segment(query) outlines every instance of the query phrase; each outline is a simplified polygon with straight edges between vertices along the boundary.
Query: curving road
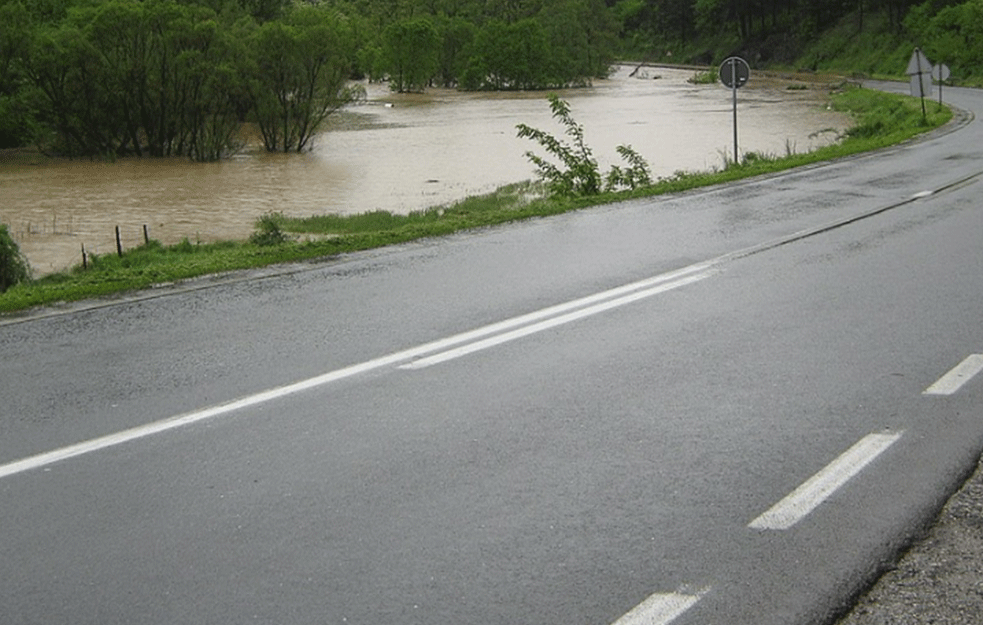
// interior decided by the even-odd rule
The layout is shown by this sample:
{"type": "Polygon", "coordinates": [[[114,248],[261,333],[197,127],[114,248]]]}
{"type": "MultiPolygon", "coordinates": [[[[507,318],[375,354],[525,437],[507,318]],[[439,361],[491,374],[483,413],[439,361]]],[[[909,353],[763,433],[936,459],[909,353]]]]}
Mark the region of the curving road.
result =
{"type": "Polygon", "coordinates": [[[955,124],[920,141],[883,152],[758,180],[666,198],[631,202],[347,257],[343,260],[199,281],[130,298],[53,310],[0,322],[0,618],[4,624],[277,624],[794,625],[829,622],[941,505],[975,463],[983,446],[983,249],[981,92],[946,88],[945,97],[962,111],[955,124]]]}

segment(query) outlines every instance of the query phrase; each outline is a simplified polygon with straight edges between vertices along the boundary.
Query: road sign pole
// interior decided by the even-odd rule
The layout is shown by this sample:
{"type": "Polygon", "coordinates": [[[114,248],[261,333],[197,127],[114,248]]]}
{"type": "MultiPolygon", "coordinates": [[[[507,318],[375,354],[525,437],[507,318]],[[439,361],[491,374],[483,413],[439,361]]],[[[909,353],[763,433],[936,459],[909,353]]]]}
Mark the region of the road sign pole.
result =
{"type": "Polygon", "coordinates": [[[739,165],[738,138],[737,103],[737,88],[738,83],[737,74],[737,62],[733,58],[730,63],[731,67],[732,93],[733,121],[734,151],[734,164],[739,165]]]}
{"type": "Polygon", "coordinates": [[[916,47],[911,58],[906,72],[911,78],[911,93],[913,97],[920,97],[923,116],[923,121],[926,117],[925,102],[925,92],[931,90],[931,81],[932,65],[922,51],[916,47]],[[926,78],[929,84],[926,87],[926,78]]]}
{"type": "Polygon", "coordinates": [[[923,124],[927,119],[925,103],[924,82],[923,78],[924,76],[924,71],[921,66],[921,55],[919,55],[919,80],[921,96],[921,105],[923,117],[923,124]]]}
{"type": "Polygon", "coordinates": [[[746,61],[738,57],[728,57],[721,65],[719,69],[719,77],[722,83],[732,89],[734,156],[734,164],[738,164],[739,160],[738,129],[737,112],[737,90],[749,80],[750,76],[750,69],[746,61]]]}
{"type": "Polygon", "coordinates": [[[939,82],[939,107],[941,108],[943,104],[943,86],[945,81],[950,77],[951,73],[949,67],[943,63],[933,66],[931,72],[932,78],[939,82]]]}

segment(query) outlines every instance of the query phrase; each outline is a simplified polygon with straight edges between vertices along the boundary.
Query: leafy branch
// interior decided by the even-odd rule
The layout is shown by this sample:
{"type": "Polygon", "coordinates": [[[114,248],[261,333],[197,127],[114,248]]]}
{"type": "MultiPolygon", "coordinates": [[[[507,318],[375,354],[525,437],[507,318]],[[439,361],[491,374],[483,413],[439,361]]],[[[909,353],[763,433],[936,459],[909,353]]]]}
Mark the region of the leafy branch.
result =
{"type": "Polygon", "coordinates": [[[647,162],[629,146],[622,145],[615,148],[628,165],[625,169],[615,166],[603,177],[598,165],[584,139],[584,128],[573,120],[569,103],[561,99],[554,93],[548,97],[553,118],[566,128],[564,132],[572,141],[572,145],[542,130],[523,124],[517,124],[518,137],[532,139],[557,160],[559,165],[530,151],[525,152],[525,156],[536,166],[539,178],[549,191],[551,196],[569,197],[597,195],[603,191],[615,191],[623,189],[633,189],[651,184],[651,175],[647,162]]]}

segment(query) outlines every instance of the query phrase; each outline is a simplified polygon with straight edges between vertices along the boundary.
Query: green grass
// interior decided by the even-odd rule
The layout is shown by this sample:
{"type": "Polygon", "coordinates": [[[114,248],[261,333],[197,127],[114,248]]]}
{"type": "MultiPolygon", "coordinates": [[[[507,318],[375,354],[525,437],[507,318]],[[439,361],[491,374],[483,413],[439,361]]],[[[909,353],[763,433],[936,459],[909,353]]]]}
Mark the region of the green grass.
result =
{"type": "Polygon", "coordinates": [[[401,215],[380,211],[348,216],[320,215],[303,219],[289,218],[279,214],[266,215],[257,222],[258,234],[247,240],[195,245],[186,240],[168,247],[154,241],[125,252],[123,256],[107,255],[91,258],[87,270],[81,267],[14,286],[0,295],[0,312],[18,311],[37,306],[105,296],[167,284],[200,276],[285,263],[324,259],[343,254],[529,218],[546,216],[601,204],[690,190],[780,171],[894,145],[950,121],[951,110],[929,102],[927,119],[923,121],[918,99],[850,87],[832,96],[833,107],[853,114],[856,124],[839,143],[807,153],[778,155],[746,154],[740,163],[723,163],[718,170],[702,172],[679,172],[640,190],[569,199],[544,198],[541,186],[532,182],[510,185],[486,195],[467,198],[454,204],[401,215]]]}
{"type": "Polygon", "coordinates": [[[863,27],[859,27],[859,13],[853,13],[843,18],[837,25],[823,33],[822,37],[815,38],[811,44],[807,45],[797,62],[799,67],[807,67],[815,70],[876,77],[903,77],[914,45],[907,37],[900,35],[898,29],[891,26],[885,13],[876,11],[865,13],[863,27]]]}

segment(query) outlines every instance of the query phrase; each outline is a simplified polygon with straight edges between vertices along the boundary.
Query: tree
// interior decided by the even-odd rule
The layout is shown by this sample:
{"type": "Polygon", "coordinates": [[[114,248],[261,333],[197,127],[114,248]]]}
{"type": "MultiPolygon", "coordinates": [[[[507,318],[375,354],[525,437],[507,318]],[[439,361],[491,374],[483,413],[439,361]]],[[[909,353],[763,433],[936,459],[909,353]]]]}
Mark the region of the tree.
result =
{"type": "Polygon", "coordinates": [[[215,160],[234,149],[242,96],[230,64],[234,57],[231,34],[218,23],[216,14],[206,7],[167,0],[113,0],[71,11],[67,19],[56,25],[40,26],[24,63],[25,71],[42,95],[41,119],[52,126],[59,137],[56,150],[72,155],[115,157],[129,154],[159,156],[187,155],[197,160],[215,160]]]}
{"type": "Polygon", "coordinates": [[[606,77],[615,54],[617,26],[612,13],[601,0],[565,0],[545,5],[538,19],[547,30],[551,60],[550,73],[556,85],[589,84],[591,77],[606,77]]]}
{"type": "Polygon", "coordinates": [[[383,31],[383,58],[390,77],[390,85],[392,89],[401,93],[409,91],[423,91],[426,86],[437,73],[440,47],[438,32],[429,20],[424,18],[416,18],[394,22],[383,31]]]}
{"type": "Polygon", "coordinates": [[[476,35],[477,27],[472,23],[461,17],[450,17],[440,16],[435,19],[435,25],[437,29],[440,42],[440,50],[437,74],[437,83],[445,87],[453,87],[458,85],[467,65],[467,53],[476,35]]]}
{"type": "Polygon", "coordinates": [[[104,87],[108,80],[98,52],[88,41],[82,31],[75,25],[66,23],[58,26],[42,26],[36,31],[24,64],[26,74],[41,95],[38,116],[42,122],[50,127],[57,134],[56,150],[72,155],[114,154],[120,142],[120,125],[113,122],[111,113],[115,107],[104,87]]]}
{"type": "Polygon", "coordinates": [[[284,21],[270,21],[256,29],[250,41],[253,56],[250,69],[249,91],[256,119],[267,151],[298,152],[307,149],[320,124],[332,113],[361,96],[360,90],[347,84],[354,53],[351,35],[343,17],[327,9],[304,5],[293,10],[284,21]]]}
{"type": "Polygon", "coordinates": [[[18,2],[11,2],[0,6],[0,55],[0,148],[17,147],[28,142],[36,131],[31,112],[31,95],[25,87],[25,79],[21,66],[21,61],[27,51],[30,41],[29,30],[30,16],[27,10],[18,2]]]}
{"type": "Polygon", "coordinates": [[[965,76],[976,70],[979,61],[983,56],[983,0],[970,0],[943,8],[935,13],[932,0],[912,9],[905,21],[906,28],[916,34],[924,44],[924,49],[933,60],[951,66],[954,74],[965,76]]]}

